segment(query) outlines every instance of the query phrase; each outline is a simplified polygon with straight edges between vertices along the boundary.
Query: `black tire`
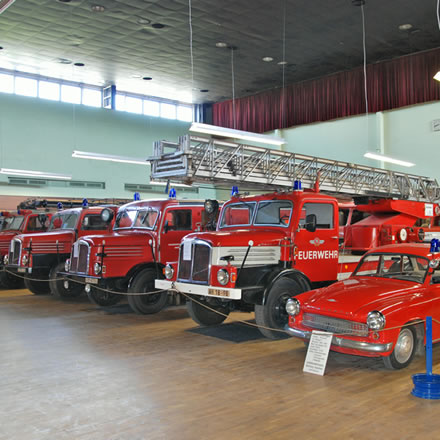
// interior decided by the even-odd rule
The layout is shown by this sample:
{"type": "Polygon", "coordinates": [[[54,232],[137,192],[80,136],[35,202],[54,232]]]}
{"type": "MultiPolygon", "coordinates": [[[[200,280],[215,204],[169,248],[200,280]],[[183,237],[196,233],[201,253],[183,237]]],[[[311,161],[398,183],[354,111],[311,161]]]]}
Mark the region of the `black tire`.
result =
{"type": "Polygon", "coordinates": [[[305,291],[305,290],[301,283],[291,278],[284,277],[276,281],[271,288],[264,305],[255,305],[255,313],[256,323],[260,326],[268,328],[259,328],[260,332],[266,337],[272,339],[284,339],[288,337],[288,335],[281,331],[269,330],[269,328],[283,330],[288,321],[288,315],[285,309],[285,305],[288,299],[296,295],[305,291]]]}
{"type": "Polygon", "coordinates": [[[202,326],[208,326],[219,325],[226,319],[229,314],[230,310],[229,306],[223,304],[218,300],[214,298],[209,298],[206,300],[197,299],[197,301],[201,303],[199,304],[192,300],[187,300],[187,309],[190,316],[195,322],[202,326]],[[217,313],[205,307],[200,304],[204,304],[208,307],[222,313],[222,314],[217,313]]]}
{"type": "Polygon", "coordinates": [[[416,352],[417,344],[417,337],[416,332],[413,326],[409,326],[401,329],[398,336],[396,343],[395,343],[393,352],[388,356],[383,358],[383,361],[386,368],[391,369],[401,369],[407,367],[411,362],[416,352]]]}
{"type": "Polygon", "coordinates": [[[38,295],[49,294],[51,293],[49,285],[49,282],[45,280],[43,281],[36,280],[27,278],[25,278],[24,281],[25,288],[26,288],[31,291],[34,295],[38,295]]]}
{"type": "Polygon", "coordinates": [[[122,298],[122,295],[115,294],[105,291],[91,287],[91,291],[87,293],[88,298],[93,304],[104,307],[108,306],[112,306],[120,302],[122,298]]]}
{"type": "Polygon", "coordinates": [[[0,270],[0,287],[7,289],[16,289],[23,288],[24,286],[24,282],[23,278],[20,277],[2,270],[1,272],[0,270]]]}
{"type": "MultiPolygon", "coordinates": [[[[155,314],[162,310],[167,305],[168,291],[163,291],[156,294],[142,295],[128,295],[128,302],[133,311],[138,314],[155,314]]],[[[154,289],[154,281],[157,277],[156,270],[151,268],[147,268],[142,270],[135,276],[128,289],[128,293],[140,293],[153,292],[158,289],[154,289]]]]}
{"type": "Polygon", "coordinates": [[[62,262],[52,268],[50,272],[49,281],[49,285],[51,293],[56,297],[61,298],[75,298],[79,296],[83,293],[84,289],[84,285],[69,280],[69,286],[67,289],[64,287],[64,283],[65,279],[59,276],[58,273],[64,271],[65,264],[66,263],[62,262]]]}

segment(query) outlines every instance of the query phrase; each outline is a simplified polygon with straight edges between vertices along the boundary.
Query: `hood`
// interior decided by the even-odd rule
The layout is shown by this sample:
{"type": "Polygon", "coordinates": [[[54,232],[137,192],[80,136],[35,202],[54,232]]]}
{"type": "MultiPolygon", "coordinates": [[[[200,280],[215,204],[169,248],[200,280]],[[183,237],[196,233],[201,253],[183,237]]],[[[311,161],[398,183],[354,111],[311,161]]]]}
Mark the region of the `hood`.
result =
{"type": "MultiPolygon", "coordinates": [[[[302,310],[308,312],[315,313],[313,312],[321,313],[326,312],[344,319],[365,320],[368,313],[374,310],[385,312],[392,307],[403,302],[407,302],[420,295],[421,288],[421,284],[413,282],[381,278],[359,277],[353,277],[336,283],[330,286],[305,294],[304,303],[302,310]]],[[[297,298],[301,301],[302,295],[297,298]]]]}
{"type": "Polygon", "coordinates": [[[26,244],[32,239],[32,244],[41,243],[56,243],[57,239],[60,242],[74,242],[75,232],[74,230],[56,230],[54,231],[37,233],[29,234],[22,234],[16,237],[26,244]]]}
{"type": "Polygon", "coordinates": [[[289,229],[283,230],[279,228],[249,228],[245,229],[227,229],[219,231],[211,232],[193,233],[186,236],[185,239],[195,239],[195,238],[207,241],[214,247],[225,246],[248,246],[249,241],[252,240],[256,246],[278,246],[281,240],[289,236],[289,229]]]}
{"type": "Polygon", "coordinates": [[[113,233],[102,235],[90,235],[82,237],[79,239],[86,241],[93,246],[101,246],[104,240],[106,246],[127,246],[134,245],[138,246],[143,243],[148,244],[149,240],[155,239],[155,234],[151,231],[130,230],[130,231],[113,232],[113,233]]]}

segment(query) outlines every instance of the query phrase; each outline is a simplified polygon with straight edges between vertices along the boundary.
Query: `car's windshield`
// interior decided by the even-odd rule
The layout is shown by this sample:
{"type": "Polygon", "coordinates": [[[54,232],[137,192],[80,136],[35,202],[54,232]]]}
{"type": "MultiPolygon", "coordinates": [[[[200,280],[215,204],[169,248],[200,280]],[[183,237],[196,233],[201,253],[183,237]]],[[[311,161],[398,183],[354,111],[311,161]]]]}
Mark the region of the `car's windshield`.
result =
{"type": "Polygon", "coordinates": [[[10,217],[5,219],[5,225],[3,229],[4,230],[20,230],[23,224],[24,220],[24,216],[17,216],[13,217],[10,217]]]}
{"type": "Polygon", "coordinates": [[[266,200],[258,203],[254,202],[244,202],[234,203],[226,206],[222,213],[220,224],[220,228],[236,226],[248,226],[252,224],[256,226],[277,226],[288,227],[293,209],[292,201],[286,200],[266,200]]]}
{"type": "Polygon", "coordinates": [[[119,211],[115,222],[114,229],[140,228],[153,229],[156,223],[159,213],[158,211],[152,208],[141,208],[139,209],[125,209],[119,211]]]}
{"type": "Polygon", "coordinates": [[[57,213],[52,217],[50,225],[48,229],[49,231],[61,229],[75,229],[79,215],[79,213],[74,211],[74,212],[57,213]]]}
{"type": "Polygon", "coordinates": [[[423,257],[412,255],[393,253],[387,253],[385,254],[369,254],[362,259],[352,276],[367,276],[385,278],[389,278],[412,281],[419,283],[423,283],[429,267],[429,260],[423,257]]]}

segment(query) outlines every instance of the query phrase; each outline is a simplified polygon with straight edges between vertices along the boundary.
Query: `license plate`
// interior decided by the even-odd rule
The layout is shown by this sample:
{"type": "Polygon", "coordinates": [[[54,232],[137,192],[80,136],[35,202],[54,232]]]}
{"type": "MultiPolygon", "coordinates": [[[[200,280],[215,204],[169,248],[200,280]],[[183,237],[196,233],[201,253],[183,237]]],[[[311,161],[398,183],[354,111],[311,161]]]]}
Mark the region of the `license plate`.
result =
{"type": "Polygon", "coordinates": [[[26,272],[26,268],[19,267],[17,270],[17,272],[21,273],[25,273],[26,272]]]}
{"type": "Polygon", "coordinates": [[[87,278],[86,276],[85,281],[86,283],[91,284],[98,284],[98,279],[94,278],[87,278]]]}
{"type": "Polygon", "coordinates": [[[226,290],[219,289],[215,289],[209,288],[208,291],[209,294],[212,295],[222,297],[228,297],[230,296],[230,292],[226,290]]]}

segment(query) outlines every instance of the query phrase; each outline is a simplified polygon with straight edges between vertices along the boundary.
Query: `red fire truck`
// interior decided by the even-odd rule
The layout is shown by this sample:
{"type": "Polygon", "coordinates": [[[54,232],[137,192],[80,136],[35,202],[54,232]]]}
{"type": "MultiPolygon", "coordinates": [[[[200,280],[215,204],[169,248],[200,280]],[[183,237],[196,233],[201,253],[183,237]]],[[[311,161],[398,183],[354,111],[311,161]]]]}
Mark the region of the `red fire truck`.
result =
{"type": "Polygon", "coordinates": [[[357,212],[370,214],[367,218],[345,227],[344,246],[346,250],[358,253],[363,253],[375,247],[391,244],[410,242],[424,242],[426,233],[428,240],[434,238],[433,233],[438,229],[435,225],[439,222],[437,217],[440,213],[440,208],[437,203],[407,200],[379,199],[371,200],[356,205],[357,212]]]}
{"type": "MultiPolygon", "coordinates": [[[[78,281],[84,284],[89,298],[93,303],[103,306],[114,305],[125,296],[114,292],[137,293],[150,292],[154,290],[154,279],[162,277],[162,271],[166,261],[177,259],[181,239],[190,232],[215,229],[215,222],[218,211],[218,204],[214,201],[181,200],[171,198],[167,200],[151,200],[135,201],[119,208],[113,231],[106,234],[81,237],[73,246],[71,257],[66,263],[65,268],[69,286],[78,281]]],[[[137,313],[142,314],[157,313],[168,303],[168,292],[160,292],[153,295],[128,295],[129,306],[137,313]]],[[[178,295],[169,299],[178,304],[181,299],[178,295]]]]}
{"type": "Polygon", "coordinates": [[[102,234],[112,229],[112,216],[102,217],[103,211],[116,214],[117,206],[106,206],[90,207],[85,202],[83,207],[61,210],[53,215],[47,232],[32,234],[16,235],[12,241],[6,263],[7,270],[16,273],[25,277],[24,282],[26,287],[34,294],[42,294],[51,293],[60,297],[73,297],[78,296],[84,291],[84,286],[79,284],[73,284],[65,286],[63,280],[57,273],[64,270],[65,262],[70,255],[72,245],[78,238],[93,233],[102,234]]]}
{"type": "Polygon", "coordinates": [[[36,234],[47,230],[52,213],[48,212],[40,212],[24,209],[20,209],[13,213],[7,212],[2,213],[3,222],[2,223],[2,229],[0,232],[0,283],[1,287],[10,289],[20,287],[23,285],[22,279],[12,275],[3,269],[6,256],[6,263],[11,241],[19,234],[36,234]]]}
{"type": "Polygon", "coordinates": [[[293,295],[336,281],[343,272],[352,272],[355,262],[340,261],[339,254],[338,202],[334,197],[318,192],[317,180],[321,189],[332,194],[371,197],[402,198],[432,203],[440,198],[440,188],[434,179],[265,148],[234,143],[230,141],[190,135],[183,137],[175,144],[157,142],[154,147],[151,177],[155,179],[182,179],[186,181],[230,182],[271,187],[291,187],[295,179],[294,191],[278,192],[257,196],[235,196],[222,207],[216,232],[190,234],[184,238],[180,246],[179,259],[167,265],[163,271],[167,279],[156,279],[155,287],[161,289],[174,289],[192,298],[186,302],[190,316],[202,326],[222,323],[231,310],[255,311],[256,320],[263,334],[271,338],[280,338],[288,317],[285,308],[286,300],[293,295]],[[300,191],[299,178],[313,190],[300,191]]]}

